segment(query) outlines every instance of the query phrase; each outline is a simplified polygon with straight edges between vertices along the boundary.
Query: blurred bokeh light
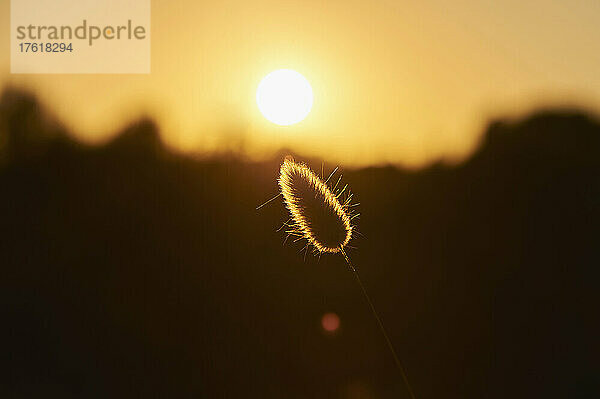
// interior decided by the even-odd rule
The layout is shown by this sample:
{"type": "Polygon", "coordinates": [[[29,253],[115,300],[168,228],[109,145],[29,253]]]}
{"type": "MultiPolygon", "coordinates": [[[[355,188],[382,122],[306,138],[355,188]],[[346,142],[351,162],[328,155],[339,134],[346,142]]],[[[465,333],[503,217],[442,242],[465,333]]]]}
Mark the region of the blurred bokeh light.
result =
{"type": "Polygon", "coordinates": [[[323,315],[321,319],[321,325],[324,331],[328,333],[336,333],[340,326],[340,319],[337,314],[332,312],[328,312],[323,315]]]}

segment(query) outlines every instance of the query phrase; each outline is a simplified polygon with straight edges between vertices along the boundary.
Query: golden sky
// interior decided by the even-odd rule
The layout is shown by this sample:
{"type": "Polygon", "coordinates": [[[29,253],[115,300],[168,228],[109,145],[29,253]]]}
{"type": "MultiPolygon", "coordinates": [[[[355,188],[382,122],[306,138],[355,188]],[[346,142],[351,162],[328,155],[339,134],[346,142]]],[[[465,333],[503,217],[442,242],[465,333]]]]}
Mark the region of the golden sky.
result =
{"type": "Polygon", "coordinates": [[[573,105],[600,112],[600,2],[596,0],[549,1],[427,0],[420,1],[286,0],[225,1],[152,0],[152,72],[148,75],[10,75],[9,70],[9,0],[0,0],[1,36],[0,83],[30,88],[85,142],[103,142],[124,125],[142,115],[150,115],[158,121],[166,144],[186,152],[207,152],[241,141],[249,156],[257,158],[268,156],[281,147],[336,163],[363,165],[391,162],[415,167],[438,159],[457,160],[472,151],[487,121],[495,116],[518,116],[542,106],[573,105]],[[257,84],[270,70],[292,68],[307,77],[314,91],[314,107],[306,119],[297,125],[281,127],[266,121],[255,104],[257,84]]]}

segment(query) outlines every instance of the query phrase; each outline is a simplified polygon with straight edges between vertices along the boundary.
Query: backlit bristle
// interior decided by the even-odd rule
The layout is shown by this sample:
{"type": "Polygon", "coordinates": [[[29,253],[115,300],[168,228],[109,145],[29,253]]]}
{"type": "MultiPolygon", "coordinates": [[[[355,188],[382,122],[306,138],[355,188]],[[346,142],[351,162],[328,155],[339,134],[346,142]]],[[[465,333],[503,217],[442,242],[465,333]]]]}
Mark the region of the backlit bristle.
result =
{"type": "Polygon", "coordinates": [[[304,238],[319,252],[335,253],[341,252],[351,239],[353,232],[352,217],[349,211],[350,195],[344,203],[340,202],[339,197],[344,190],[336,195],[320,177],[304,164],[295,162],[292,158],[286,158],[280,168],[279,185],[285,204],[291,215],[292,224],[287,232],[292,235],[304,238]]]}

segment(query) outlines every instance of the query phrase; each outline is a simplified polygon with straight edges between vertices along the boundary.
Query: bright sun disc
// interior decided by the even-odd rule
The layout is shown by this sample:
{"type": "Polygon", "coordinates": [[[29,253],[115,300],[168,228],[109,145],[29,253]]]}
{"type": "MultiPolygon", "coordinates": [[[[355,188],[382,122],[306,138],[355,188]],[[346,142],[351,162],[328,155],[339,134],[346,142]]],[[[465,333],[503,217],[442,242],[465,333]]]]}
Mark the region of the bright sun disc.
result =
{"type": "Polygon", "coordinates": [[[313,94],[312,89],[307,79],[299,73],[295,71],[287,69],[280,69],[270,73],[262,79],[258,87],[256,95],[256,99],[259,109],[266,119],[276,124],[285,126],[297,123],[305,119],[312,107],[313,101],[313,94]]]}

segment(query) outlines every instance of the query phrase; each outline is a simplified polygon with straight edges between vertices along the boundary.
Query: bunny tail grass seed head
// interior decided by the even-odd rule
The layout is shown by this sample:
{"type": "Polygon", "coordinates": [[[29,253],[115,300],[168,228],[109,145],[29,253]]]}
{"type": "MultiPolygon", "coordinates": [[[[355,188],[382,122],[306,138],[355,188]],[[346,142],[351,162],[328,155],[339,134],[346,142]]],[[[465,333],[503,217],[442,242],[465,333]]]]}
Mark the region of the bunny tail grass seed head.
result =
{"type": "Polygon", "coordinates": [[[411,399],[416,399],[403,366],[396,353],[392,343],[359,275],[358,271],[353,265],[347,255],[345,248],[353,236],[355,228],[352,224],[352,220],[360,214],[354,214],[352,208],[358,204],[351,204],[352,196],[347,189],[347,185],[337,191],[341,175],[332,189],[327,183],[337,170],[337,167],[325,181],[303,163],[294,162],[294,158],[287,156],[280,168],[280,174],[278,180],[280,190],[279,194],[257,207],[259,209],[282,195],[286,206],[291,216],[288,222],[283,225],[288,227],[287,234],[295,236],[298,240],[307,239],[306,249],[313,247],[315,253],[341,253],[358,283],[383,335],[409,393],[411,399]]]}
{"type": "Polygon", "coordinates": [[[328,185],[305,164],[296,162],[290,157],[286,157],[280,169],[280,175],[278,181],[285,204],[290,213],[292,223],[287,225],[290,229],[287,233],[308,241],[308,245],[312,245],[317,253],[334,253],[343,252],[344,248],[352,238],[354,227],[352,223],[353,216],[350,211],[352,195],[347,192],[344,201],[340,203],[340,197],[346,190],[346,186],[335,194],[335,187],[331,190],[328,185]]]}

